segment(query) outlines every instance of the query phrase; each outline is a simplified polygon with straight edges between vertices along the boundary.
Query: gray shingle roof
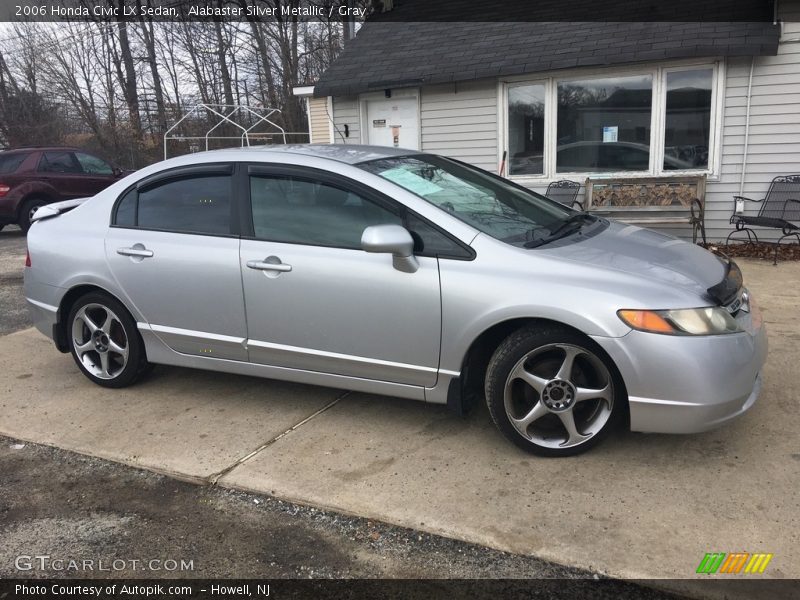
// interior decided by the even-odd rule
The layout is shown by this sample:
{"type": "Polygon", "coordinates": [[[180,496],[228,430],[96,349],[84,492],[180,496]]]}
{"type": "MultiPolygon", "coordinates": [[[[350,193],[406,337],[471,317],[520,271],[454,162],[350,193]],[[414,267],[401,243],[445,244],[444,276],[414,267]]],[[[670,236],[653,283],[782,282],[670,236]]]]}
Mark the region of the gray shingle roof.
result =
{"type": "Polygon", "coordinates": [[[533,73],[568,68],[612,65],[669,59],[701,57],[770,55],[777,54],[779,27],[771,23],[739,22],[697,22],[685,23],[663,22],[551,22],[456,22],[395,22],[367,21],[354,39],[348,42],[343,52],[315,85],[315,96],[345,96],[375,90],[533,73]]]}

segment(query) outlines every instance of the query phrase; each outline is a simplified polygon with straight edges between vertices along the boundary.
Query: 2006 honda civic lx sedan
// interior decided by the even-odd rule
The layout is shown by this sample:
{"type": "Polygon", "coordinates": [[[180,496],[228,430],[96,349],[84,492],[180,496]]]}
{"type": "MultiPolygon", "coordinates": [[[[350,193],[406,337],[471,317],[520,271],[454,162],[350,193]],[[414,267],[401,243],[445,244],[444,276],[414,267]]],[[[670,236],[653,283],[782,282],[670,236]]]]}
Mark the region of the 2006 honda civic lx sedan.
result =
{"type": "Polygon", "coordinates": [[[309,383],[446,404],[461,413],[484,393],[492,418],[503,434],[525,450],[550,457],[574,454],[592,447],[619,423],[644,432],[693,433],[719,426],[752,408],[760,389],[760,374],[767,350],[766,333],[736,264],[676,238],[569,209],[502,178],[463,163],[432,154],[368,146],[308,145],[215,151],[167,160],[129,176],[90,199],[68,201],[39,209],[29,235],[25,290],[37,327],[95,383],[115,389],[132,384],[153,362],[309,383]]]}

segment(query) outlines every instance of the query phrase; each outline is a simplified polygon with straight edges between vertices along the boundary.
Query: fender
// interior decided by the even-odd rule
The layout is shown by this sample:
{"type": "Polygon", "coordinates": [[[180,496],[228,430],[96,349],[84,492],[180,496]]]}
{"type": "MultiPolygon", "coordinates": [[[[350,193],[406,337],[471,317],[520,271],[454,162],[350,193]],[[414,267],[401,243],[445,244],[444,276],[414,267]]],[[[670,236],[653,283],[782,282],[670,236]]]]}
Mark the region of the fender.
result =
{"type": "Polygon", "coordinates": [[[20,207],[27,198],[33,196],[43,197],[48,203],[60,200],[60,194],[56,188],[47,182],[33,180],[35,181],[27,181],[13,188],[7,196],[15,205],[15,217],[18,218],[20,207]]]}

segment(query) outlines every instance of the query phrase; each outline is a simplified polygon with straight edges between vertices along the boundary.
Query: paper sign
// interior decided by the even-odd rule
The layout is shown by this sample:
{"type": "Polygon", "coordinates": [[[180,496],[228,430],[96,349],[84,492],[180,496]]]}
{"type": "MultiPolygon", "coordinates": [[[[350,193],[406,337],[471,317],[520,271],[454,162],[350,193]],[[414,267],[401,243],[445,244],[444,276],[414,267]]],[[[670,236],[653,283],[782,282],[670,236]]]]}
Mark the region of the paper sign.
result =
{"type": "Polygon", "coordinates": [[[605,143],[618,141],[618,126],[603,126],[603,142],[605,143]]]}
{"type": "Polygon", "coordinates": [[[403,168],[393,168],[380,173],[381,176],[420,196],[425,196],[439,192],[444,189],[423,178],[403,168]]]}

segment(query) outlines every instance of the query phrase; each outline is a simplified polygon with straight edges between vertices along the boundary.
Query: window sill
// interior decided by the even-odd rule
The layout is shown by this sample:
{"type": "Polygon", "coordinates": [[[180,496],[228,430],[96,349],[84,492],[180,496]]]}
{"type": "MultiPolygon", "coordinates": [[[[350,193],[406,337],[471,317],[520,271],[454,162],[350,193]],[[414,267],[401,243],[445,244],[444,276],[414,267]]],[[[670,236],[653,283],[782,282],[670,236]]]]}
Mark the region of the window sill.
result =
{"type": "Polygon", "coordinates": [[[534,185],[549,185],[550,183],[566,179],[583,183],[588,178],[598,179],[641,178],[661,178],[695,176],[705,175],[708,182],[716,182],[720,180],[719,174],[706,170],[678,170],[658,173],[638,171],[600,172],[583,172],[559,173],[554,176],[540,175],[508,175],[508,179],[523,186],[527,184],[534,185]]]}

